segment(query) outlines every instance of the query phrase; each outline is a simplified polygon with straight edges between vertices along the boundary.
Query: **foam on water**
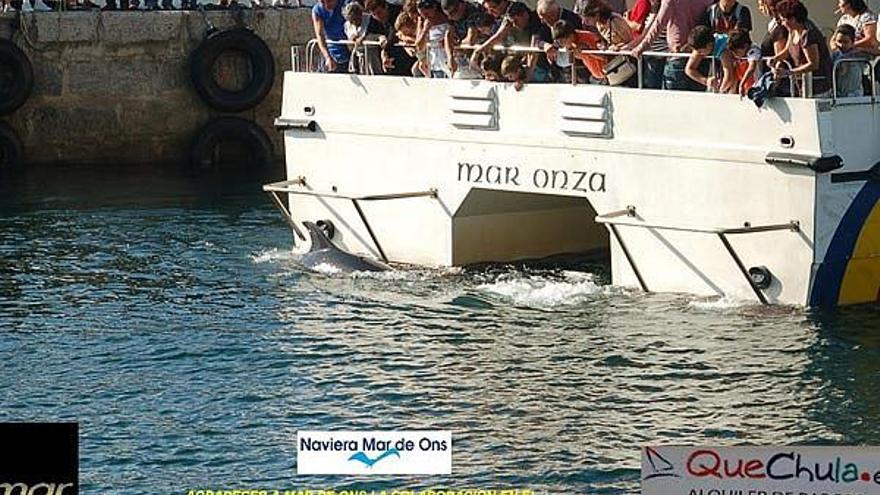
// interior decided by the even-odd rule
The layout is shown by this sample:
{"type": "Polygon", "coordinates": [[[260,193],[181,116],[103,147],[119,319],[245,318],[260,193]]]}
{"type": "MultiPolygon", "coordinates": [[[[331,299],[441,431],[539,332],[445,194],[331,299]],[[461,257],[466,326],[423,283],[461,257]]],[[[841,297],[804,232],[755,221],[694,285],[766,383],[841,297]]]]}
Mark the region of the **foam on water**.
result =
{"type": "Polygon", "coordinates": [[[604,292],[604,287],[596,283],[594,275],[589,273],[565,271],[559,277],[551,274],[528,275],[523,273],[509,273],[499,276],[495,281],[477,286],[478,290],[511,302],[515,305],[542,308],[550,308],[578,304],[588,299],[595,294],[604,292]]]}
{"type": "Polygon", "coordinates": [[[710,311],[722,311],[740,308],[745,306],[749,306],[755,304],[754,301],[739,299],[729,295],[724,295],[720,297],[701,298],[689,301],[688,305],[692,308],[699,310],[710,311]]]}
{"type": "Polygon", "coordinates": [[[271,249],[264,250],[251,255],[250,256],[251,261],[256,264],[271,263],[281,261],[294,261],[298,259],[299,254],[292,250],[286,249],[271,248],[271,249]]]}

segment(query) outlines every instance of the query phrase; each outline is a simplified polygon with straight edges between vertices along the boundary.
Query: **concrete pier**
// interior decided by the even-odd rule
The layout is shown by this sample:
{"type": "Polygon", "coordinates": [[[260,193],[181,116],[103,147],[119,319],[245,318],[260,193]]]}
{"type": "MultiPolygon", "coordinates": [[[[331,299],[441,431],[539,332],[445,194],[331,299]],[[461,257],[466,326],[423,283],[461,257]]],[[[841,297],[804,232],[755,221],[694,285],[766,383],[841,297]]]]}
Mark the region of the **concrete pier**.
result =
{"type": "MultiPolygon", "coordinates": [[[[131,163],[184,162],[188,161],[190,144],[200,128],[211,119],[222,114],[208,107],[193,89],[189,71],[189,56],[205,37],[207,26],[202,13],[190,11],[110,11],[78,11],[23,14],[0,14],[0,38],[10,38],[28,54],[34,69],[34,90],[25,104],[14,113],[0,118],[12,126],[23,141],[26,163],[68,162],[75,163],[131,163]]],[[[276,61],[275,82],[268,96],[257,107],[234,115],[257,122],[274,142],[274,154],[280,160],[283,155],[282,141],[271,125],[280,111],[283,72],[290,69],[290,46],[305,43],[313,36],[309,9],[288,10],[243,10],[241,20],[267,43],[276,61]]],[[[208,11],[207,20],[219,29],[237,26],[235,16],[231,11],[208,11]]],[[[217,70],[233,80],[246,78],[247,64],[231,59],[217,70]]]]}

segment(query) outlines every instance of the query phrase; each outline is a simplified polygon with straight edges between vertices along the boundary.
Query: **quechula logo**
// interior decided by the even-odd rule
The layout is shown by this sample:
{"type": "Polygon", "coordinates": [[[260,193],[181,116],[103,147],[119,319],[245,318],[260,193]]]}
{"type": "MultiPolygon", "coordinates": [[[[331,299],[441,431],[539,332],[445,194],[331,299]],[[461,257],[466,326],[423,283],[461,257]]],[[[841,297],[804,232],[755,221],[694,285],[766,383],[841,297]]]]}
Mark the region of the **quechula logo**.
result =
{"type": "Polygon", "coordinates": [[[674,465],[660,454],[657,450],[651,447],[645,447],[645,453],[648,463],[650,466],[650,473],[646,475],[643,479],[646,480],[657,478],[672,477],[680,477],[675,471],[674,465]]]}
{"type": "Polygon", "coordinates": [[[374,458],[370,458],[365,452],[359,451],[350,456],[348,460],[360,462],[369,468],[371,468],[380,461],[394,455],[400,458],[400,453],[397,448],[390,448],[374,458]]]}

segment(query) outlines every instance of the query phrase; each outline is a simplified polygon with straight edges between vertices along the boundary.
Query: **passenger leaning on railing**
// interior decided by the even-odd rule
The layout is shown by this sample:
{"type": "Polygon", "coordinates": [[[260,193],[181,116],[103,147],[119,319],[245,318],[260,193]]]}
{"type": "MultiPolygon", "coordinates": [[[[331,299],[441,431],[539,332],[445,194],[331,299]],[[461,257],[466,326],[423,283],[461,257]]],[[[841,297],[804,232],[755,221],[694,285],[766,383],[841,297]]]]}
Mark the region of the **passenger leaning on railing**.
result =
{"type": "Polygon", "coordinates": [[[346,46],[342,44],[328,44],[327,41],[343,41],[347,40],[345,32],[345,20],[341,12],[347,2],[343,0],[320,0],[312,7],[312,18],[314,30],[318,45],[324,60],[324,69],[329,72],[348,72],[349,52],[346,46]]]}
{"type": "Polygon", "coordinates": [[[356,0],[350,0],[343,9],[343,15],[346,19],[345,28],[346,36],[354,44],[351,48],[349,71],[355,73],[382,74],[383,70],[378,50],[362,49],[361,44],[365,41],[378,41],[378,35],[369,32],[369,28],[372,23],[372,17],[365,11],[363,6],[356,0]]]}
{"type": "MultiPolygon", "coordinates": [[[[450,23],[458,45],[464,44],[469,45],[480,42],[480,27],[485,16],[482,8],[466,0],[441,0],[440,4],[450,23]]],[[[470,62],[470,53],[456,49],[454,53],[456,70],[452,76],[461,79],[478,79],[482,76],[470,62]]]]}
{"type": "MultiPolygon", "coordinates": [[[[667,43],[669,51],[675,53],[681,52],[686,49],[688,33],[698,24],[703,13],[713,1],[710,0],[662,0],[656,16],[650,26],[645,32],[642,37],[631,42],[628,47],[636,57],[640,57],[665,30],[667,43]]],[[[667,89],[696,90],[701,89],[691,82],[684,72],[686,64],[686,58],[673,58],[664,60],[663,67],[663,86],[667,89]]]]}
{"type": "MultiPolygon", "coordinates": [[[[402,13],[402,6],[389,3],[385,0],[365,0],[365,9],[370,12],[372,19],[368,31],[380,36],[382,65],[386,74],[391,75],[408,76],[412,75],[411,70],[417,59],[403,47],[399,46],[398,31],[395,24],[402,13]]],[[[411,18],[415,22],[418,13],[410,13],[411,18]]],[[[409,43],[414,42],[415,32],[409,43]]]]}
{"type": "Polygon", "coordinates": [[[734,30],[728,34],[722,33],[713,33],[709,27],[701,25],[694,28],[689,35],[689,43],[692,49],[685,71],[688,77],[713,92],[745,95],[754,82],[754,77],[761,57],[760,48],[753,46],[747,31],[734,30]],[[716,66],[714,73],[701,67],[707,65],[702,62],[711,56],[716,66]]]}
{"type": "MultiPolygon", "coordinates": [[[[576,29],[582,29],[582,17],[571,10],[561,7],[556,0],[538,0],[535,11],[543,25],[549,30],[560,20],[564,20],[570,24],[576,29]]],[[[570,67],[573,61],[567,53],[559,59],[557,48],[553,41],[552,36],[547,36],[550,32],[545,30],[541,32],[545,37],[540,39],[539,47],[543,49],[544,55],[549,63],[553,79],[559,82],[570,82],[571,72],[561,69],[570,67]]]]}
{"type": "MultiPolygon", "coordinates": [[[[800,86],[801,96],[810,91],[801,82],[801,75],[811,76],[812,96],[822,96],[829,92],[831,88],[832,63],[827,41],[819,29],[808,17],[808,12],[805,6],[798,0],[784,0],[775,6],[782,23],[788,31],[788,36],[785,51],[775,56],[770,63],[777,80],[781,77],[788,76],[796,76],[796,81],[800,86]],[[792,67],[790,73],[781,62],[788,59],[792,67]]],[[[805,82],[810,85],[810,76],[805,82]]]]}
{"type": "Polygon", "coordinates": [[[594,54],[584,53],[584,50],[597,50],[600,39],[599,35],[593,32],[584,30],[576,30],[571,24],[564,20],[560,20],[553,26],[552,35],[555,43],[564,48],[570,53],[574,53],[581,61],[587,69],[593,83],[601,83],[605,78],[604,67],[607,61],[606,57],[594,54]]]}
{"type": "Polygon", "coordinates": [[[846,24],[840,24],[832,35],[831,44],[832,52],[831,56],[834,62],[853,60],[853,62],[839,62],[835,73],[836,81],[836,97],[849,97],[864,96],[862,78],[866,64],[862,62],[854,62],[860,60],[867,60],[869,56],[866,52],[855,49],[856,32],[852,25],[846,24]]]}
{"type": "MultiPolygon", "coordinates": [[[[542,23],[536,13],[521,2],[508,2],[509,6],[498,29],[490,38],[475,49],[471,59],[472,63],[476,65],[483,54],[497,44],[503,44],[515,46],[534,47],[542,46],[543,42],[551,40],[550,31],[548,27],[542,23]]],[[[536,82],[546,82],[550,80],[549,64],[543,54],[531,53],[526,56],[529,77],[529,81],[536,82]]],[[[491,2],[487,1],[487,5],[491,5],[491,2]]]]}
{"type": "Polygon", "coordinates": [[[453,50],[456,43],[454,30],[450,28],[448,19],[441,9],[438,0],[420,0],[417,5],[419,14],[424,20],[422,30],[417,38],[416,44],[419,45],[422,39],[426,40],[429,71],[432,78],[450,78],[457,69],[455,57],[453,55],[453,50]]]}

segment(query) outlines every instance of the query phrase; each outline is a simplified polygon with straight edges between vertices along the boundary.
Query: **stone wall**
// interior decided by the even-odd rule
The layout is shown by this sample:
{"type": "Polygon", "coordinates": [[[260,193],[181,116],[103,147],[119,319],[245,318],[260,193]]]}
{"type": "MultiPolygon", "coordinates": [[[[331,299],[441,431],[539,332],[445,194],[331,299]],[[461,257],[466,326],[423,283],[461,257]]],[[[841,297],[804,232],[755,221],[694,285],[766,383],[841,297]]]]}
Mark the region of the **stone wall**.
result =
{"type": "MultiPolygon", "coordinates": [[[[220,113],[209,108],[197,95],[190,81],[188,57],[202,40],[207,28],[202,13],[177,11],[165,12],[108,12],[93,11],[0,15],[0,37],[10,37],[28,54],[34,67],[35,83],[34,91],[24,106],[11,115],[0,117],[14,128],[24,143],[26,162],[124,163],[186,162],[192,140],[201,126],[220,113]]],[[[235,114],[257,122],[273,140],[277,158],[283,157],[282,142],[271,124],[280,111],[283,73],[291,67],[290,46],[306,43],[313,33],[308,9],[289,10],[244,10],[241,17],[270,47],[276,60],[276,80],[270,93],[257,108],[235,114]]],[[[234,14],[229,11],[209,11],[206,18],[218,28],[235,27],[234,14]]],[[[239,71],[246,70],[246,65],[232,63],[239,71]]]]}

